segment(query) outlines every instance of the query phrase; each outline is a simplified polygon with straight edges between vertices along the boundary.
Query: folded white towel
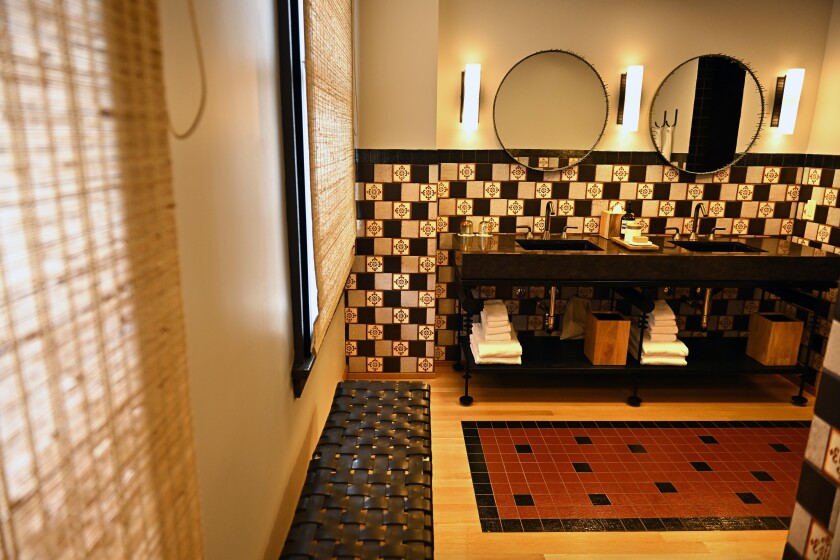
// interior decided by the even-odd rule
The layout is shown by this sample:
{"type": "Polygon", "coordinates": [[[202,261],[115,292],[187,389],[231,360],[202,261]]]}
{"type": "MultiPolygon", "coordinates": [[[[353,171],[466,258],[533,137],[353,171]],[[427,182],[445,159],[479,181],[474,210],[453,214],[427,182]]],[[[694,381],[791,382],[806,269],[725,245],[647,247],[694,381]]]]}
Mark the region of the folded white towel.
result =
{"type": "Polygon", "coordinates": [[[683,357],[650,356],[642,356],[640,362],[643,365],[659,365],[682,366],[686,366],[688,361],[683,357]]]}
{"type": "Polygon", "coordinates": [[[646,331],[644,337],[645,341],[660,342],[673,342],[677,340],[676,334],[670,334],[651,333],[646,331]]]}
{"type": "Polygon", "coordinates": [[[487,319],[492,321],[503,320],[507,321],[508,317],[507,308],[501,300],[489,300],[484,303],[484,309],[487,319]]]}
{"type": "Polygon", "coordinates": [[[673,325],[664,325],[648,326],[647,331],[653,334],[671,334],[676,335],[679,331],[678,327],[675,321],[673,325]]]}
{"type": "Polygon", "coordinates": [[[489,341],[482,339],[482,334],[480,326],[477,330],[474,324],[471,336],[471,344],[475,344],[478,356],[482,358],[497,357],[505,357],[510,358],[522,356],[522,348],[516,336],[515,331],[511,325],[511,339],[506,341],[489,341]]]}
{"type": "Polygon", "coordinates": [[[657,319],[656,317],[648,316],[648,325],[652,327],[673,327],[677,326],[676,319],[657,319]]]}
{"type": "Polygon", "coordinates": [[[671,342],[656,342],[647,340],[643,340],[642,345],[642,351],[643,355],[655,355],[688,356],[688,349],[682,341],[678,340],[671,342]]]}
{"type": "Polygon", "coordinates": [[[471,337],[471,343],[470,345],[474,360],[476,364],[491,364],[514,365],[521,365],[521,356],[508,358],[502,357],[492,357],[482,358],[479,354],[478,349],[471,337]]]}
{"type": "Polygon", "coordinates": [[[485,332],[488,334],[497,334],[501,332],[507,333],[509,330],[509,320],[506,318],[493,320],[487,317],[486,313],[483,309],[480,314],[481,323],[485,325],[485,332]]]}
{"type": "Polygon", "coordinates": [[[488,333],[486,326],[480,323],[473,324],[473,329],[479,340],[488,341],[507,341],[511,340],[511,327],[508,325],[503,332],[488,333]]]}
{"type": "Polygon", "coordinates": [[[674,319],[675,315],[669,306],[668,307],[666,303],[664,306],[656,305],[653,311],[649,315],[658,319],[674,319]]]}

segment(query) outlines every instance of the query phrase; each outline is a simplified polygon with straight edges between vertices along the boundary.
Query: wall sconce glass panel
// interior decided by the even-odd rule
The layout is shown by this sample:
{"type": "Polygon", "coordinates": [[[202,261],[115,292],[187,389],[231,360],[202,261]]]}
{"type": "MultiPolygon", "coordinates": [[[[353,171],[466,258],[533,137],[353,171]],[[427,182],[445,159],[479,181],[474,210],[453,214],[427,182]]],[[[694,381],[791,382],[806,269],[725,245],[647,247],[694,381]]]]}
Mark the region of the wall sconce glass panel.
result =
{"type": "Polygon", "coordinates": [[[462,75],[461,108],[461,122],[465,131],[476,131],[478,126],[479,102],[480,78],[481,68],[481,64],[467,64],[462,75]]]}

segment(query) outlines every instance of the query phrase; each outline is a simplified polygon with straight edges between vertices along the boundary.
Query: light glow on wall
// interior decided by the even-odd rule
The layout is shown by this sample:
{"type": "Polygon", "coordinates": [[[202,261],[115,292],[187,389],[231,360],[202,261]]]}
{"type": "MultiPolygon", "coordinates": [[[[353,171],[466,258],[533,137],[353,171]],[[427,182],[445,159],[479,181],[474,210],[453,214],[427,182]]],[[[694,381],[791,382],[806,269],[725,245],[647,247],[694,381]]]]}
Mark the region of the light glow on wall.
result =
{"type": "Polygon", "coordinates": [[[463,129],[471,132],[476,131],[478,127],[479,105],[480,76],[481,70],[481,64],[466,64],[462,78],[461,109],[461,121],[463,129]]]}

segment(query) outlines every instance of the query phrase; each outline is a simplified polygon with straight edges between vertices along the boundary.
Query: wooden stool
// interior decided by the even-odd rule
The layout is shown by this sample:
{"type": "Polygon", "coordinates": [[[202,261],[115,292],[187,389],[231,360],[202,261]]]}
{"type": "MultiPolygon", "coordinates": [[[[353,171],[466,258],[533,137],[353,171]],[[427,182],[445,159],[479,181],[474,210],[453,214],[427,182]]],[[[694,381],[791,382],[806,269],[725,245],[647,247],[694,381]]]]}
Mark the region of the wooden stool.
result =
{"type": "Polygon", "coordinates": [[[755,313],[750,317],[749,328],[749,336],[746,350],[746,354],[760,363],[769,366],[791,366],[796,365],[798,356],[803,327],[802,322],[779,313],[755,313]]]}
{"type": "Polygon", "coordinates": [[[630,329],[630,321],[617,312],[590,312],[587,318],[584,346],[584,355],[595,365],[626,365],[630,329]]]}

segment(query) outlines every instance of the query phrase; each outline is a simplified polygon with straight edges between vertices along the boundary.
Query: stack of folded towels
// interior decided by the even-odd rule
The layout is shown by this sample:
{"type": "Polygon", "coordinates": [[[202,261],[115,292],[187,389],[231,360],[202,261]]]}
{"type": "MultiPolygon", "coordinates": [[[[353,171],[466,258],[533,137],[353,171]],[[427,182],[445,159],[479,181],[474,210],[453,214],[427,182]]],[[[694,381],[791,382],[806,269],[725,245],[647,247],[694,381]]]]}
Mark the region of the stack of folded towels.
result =
{"type": "Polygon", "coordinates": [[[517,338],[516,332],[509,321],[506,307],[501,300],[487,300],[480,315],[480,322],[473,322],[470,344],[476,364],[521,364],[522,348],[517,338]]]}
{"type": "Polygon", "coordinates": [[[678,330],[674,313],[664,300],[657,300],[653,312],[648,315],[647,327],[643,334],[637,325],[631,329],[630,344],[630,350],[635,355],[639,355],[639,346],[641,343],[641,350],[640,363],[644,365],[660,365],[683,366],[687,365],[688,347],[676,337],[678,330]]]}

